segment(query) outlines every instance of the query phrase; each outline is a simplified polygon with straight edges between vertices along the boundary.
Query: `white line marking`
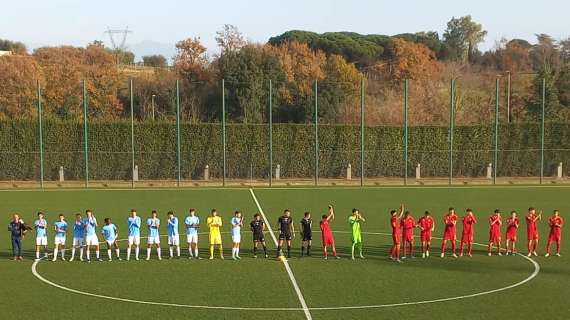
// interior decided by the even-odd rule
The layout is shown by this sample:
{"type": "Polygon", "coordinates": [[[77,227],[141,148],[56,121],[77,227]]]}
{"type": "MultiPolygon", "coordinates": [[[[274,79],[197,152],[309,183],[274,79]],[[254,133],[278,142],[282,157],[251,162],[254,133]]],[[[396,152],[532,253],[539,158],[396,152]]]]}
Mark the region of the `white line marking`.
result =
{"type": "Polygon", "coordinates": [[[166,306],[188,308],[216,309],[231,310],[258,311],[299,311],[299,308],[254,308],[242,307],[220,306],[194,305],[190,305],[171,303],[136,300],[109,296],[85,292],[63,286],[46,279],[39,274],[36,269],[37,265],[40,260],[35,260],[32,266],[32,272],[35,277],[47,284],[66,291],[82,295],[113,300],[117,301],[141,304],[152,305],[166,306]]]}
{"type": "MultiPolygon", "coordinates": [[[[282,261],[288,274],[300,302],[303,310],[307,319],[308,320],[313,320],[311,315],[308,307],[301,291],[291,269],[287,260],[283,259],[282,261]]],[[[271,237],[277,247],[278,242],[274,232],[267,218],[264,213],[262,208],[255,195],[254,191],[250,188],[249,190],[253,199],[269,230],[271,237]]]]}
{"type": "MultiPolygon", "coordinates": [[[[123,298],[109,296],[85,292],[63,286],[46,279],[37,272],[37,264],[45,258],[41,258],[40,260],[36,260],[32,265],[32,272],[35,277],[41,281],[47,284],[63,290],[77,294],[93,297],[138,304],[176,307],[185,308],[213,309],[224,310],[247,311],[304,311],[304,308],[291,308],[279,307],[275,308],[265,307],[243,307],[221,306],[193,305],[160,302],[146,301],[123,298]]],[[[500,288],[461,296],[435,299],[431,300],[415,301],[399,303],[353,306],[319,307],[307,308],[311,310],[329,311],[334,310],[357,309],[368,309],[418,305],[465,299],[508,290],[524,284],[532,280],[539,274],[540,266],[536,261],[523,255],[518,255],[531,262],[534,267],[532,274],[526,278],[514,284],[500,288]]],[[[363,234],[380,235],[391,235],[390,233],[380,232],[362,232],[363,234]]],[[[475,243],[473,244],[486,247],[486,244],[475,243]]],[[[335,231],[339,233],[350,233],[345,231],[335,231]]],[[[434,237],[434,239],[442,239],[440,238],[434,237]]]]}

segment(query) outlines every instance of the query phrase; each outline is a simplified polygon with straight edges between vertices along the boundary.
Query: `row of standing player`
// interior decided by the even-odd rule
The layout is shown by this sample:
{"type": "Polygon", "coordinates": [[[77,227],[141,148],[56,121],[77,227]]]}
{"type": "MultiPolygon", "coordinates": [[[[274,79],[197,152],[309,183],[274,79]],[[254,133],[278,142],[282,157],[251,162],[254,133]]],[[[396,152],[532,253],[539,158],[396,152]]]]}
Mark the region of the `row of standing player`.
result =
{"type": "MultiPolygon", "coordinates": [[[[401,205],[400,209],[391,211],[391,221],[393,244],[391,249],[390,258],[401,263],[400,256],[405,259],[407,251],[413,258],[414,240],[414,228],[419,228],[422,254],[423,258],[429,257],[432,237],[432,233],[435,229],[435,220],[428,211],[416,222],[410,212],[404,210],[404,205],[401,205]],[[404,243],[401,249],[402,238],[404,243]]],[[[441,258],[445,256],[447,241],[451,242],[452,257],[457,258],[456,249],[457,232],[456,225],[459,219],[454,208],[450,208],[443,218],[444,230],[441,247],[441,258]]],[[[542,218],[542,212],[537,213],[536,209],[530,207],[525,218],[527,227],[528,249],[528,256],[537,255],[537,249],[539,237],[537,225],[542,218]]],[[[463,256],[465,245],[467,249],[467,255],[471,258],[474,235],[474,225],[478,222],[471,208],[467,210],[461,221],[463,225],[459,256],[463,256]]],[[[502,255],[501,250],[501,228],[503,224],[500,211],[496,208],[489,218],[490,232],[489,230],[488,256],[492,256],[492,250],[494,245],[498,256],[502,255]]],[[[558,210],[554,210],[552,215],[548,220],[550,230],[546,247],[546,257],[550,256],[550,249],[553,242],[557,244],[556,256],[560,256],[561,242],[561,231],[563,224],[563,220],[558,210]]],[[[516,211],[512,211],[510,216],[506,221],[506,254],[515,255],[518,230],[520,222],[516,211]]]]}
{"type": "MultiPolygon", "coordinates": [[[[98,226],[97,220],[92,211],[88,209],[84,218],[81,214],[76,214],[73,226],[73,234],[72,251],[70,261],[75,259],[76,249],[79,249],[79,259],[83,261],[83,252],[85,247],[87,261],[91,262],[91,249],[95,250],[96,259],[101,261],[99,241],[96,230],[98,226]]],[[[198,229],[200,225],[200,220],[194,209],[190,209],[189,214],[184,220],[187,238],[189,258],[195,258],[200,259],[198,252],[198,229]]],[[[278,257],[282,255],[283,242],[287,242],[287,256],[291,257],[291,241],[294,237],[295,233],[290,210],[286,209],[278,221],[279,238],[277,252],[278,257]]],[[[127,220],[128,226],[128,245],[126,259],[130,260],[132,246],[135,250],[135,259],[139,261],[139,252],[142,221],[133,208],[127,220]]],[[[221,236],[222,219],[214,208],[207,220],[207,224],[209,231],[210,259],[214,259],[214,247],[219,246],[220,258],[224,259],[221,236]]],[[[159,235],[160,222],[157,211],[153,210],[146,223],[148,229],[146,261],[150,259],[152,246],[156,248],[158,259],[162,260],[159,235]]],[[[54,224],[55,235],[54,240],[53,261],[57,261],[58,253],[62,254],[60,259],[65,260],[66,240],[68,225],[63,214],[59,214],[58,219],[54,224]]],[[[101,233],[106,243],[109,261],[112,261],[112,247],[115,251],[117,260],[121,260],[120,251],[118,243],[118,229],[110,218],[105,218],[101,233]]],[[[328,257],[327,247],[331,247],[334,256],[338,259],[333,235],[329,223],[335,218],[333,207],[329,206],[328,213],[322,216],[320,224],[322,235],[324,258],[328,257]]],[[[45,257],[48,258],[48,240],[47,233],[48,223],[43,212],[39,212],[33,227],[36,231],[36,259],[40,259],[40,252],[43,247],[45,257]]],[[[180,242],[178,230],[178,219],[171,210],[167,215],[167,221],[169,252],[169,258],[175,257],[174,250],[176,250],[176,256],[180,257],[180,242]]],[[[254,257],[257,257],[258,245],[262,245],[265,257],[268,257],[264,234],[266,230],[265,224],[258,212],[250,224],[250,228],[253,234],[254,248],[254,257]]],[[[352,215],[348,218],[352,229],[352,259],[354,259],[355,249],[359,249],[359,255],[362,259],[362,239],[360,231],[360,223],[365,221],[357,209],[353,209],[352,215]]],[[[232,258],[236,260],[240,259],[241,229],[243,225],[243,217],[240,211],[236,211],[231,221],[232,231],[232,258]]],[[[305,212],[304,216],[300,223],[303,242],[301,254],[309,256],[312,239],[312,220],[309,212],[305,212]]],[[[13,215],[21,222],[18,215],[13,215]]]]}

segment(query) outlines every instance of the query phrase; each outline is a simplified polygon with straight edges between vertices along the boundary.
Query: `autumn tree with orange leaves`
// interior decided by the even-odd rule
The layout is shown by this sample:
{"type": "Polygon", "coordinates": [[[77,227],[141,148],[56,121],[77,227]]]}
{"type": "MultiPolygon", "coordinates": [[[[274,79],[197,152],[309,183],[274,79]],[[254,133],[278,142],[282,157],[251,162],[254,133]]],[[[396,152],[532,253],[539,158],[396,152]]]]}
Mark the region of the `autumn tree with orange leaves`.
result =
{"type": "Polygon", "coordinates": [[[440,71],[441,65],[437,60],[434,53],[428,48],[422,44],[410,42],[399,38],[393,38],[393,53],[394,57],[391,63],[391,73],[393,81],[399,82],[405,79],[416,80],[425,80],[431,78],[440,71]]]}

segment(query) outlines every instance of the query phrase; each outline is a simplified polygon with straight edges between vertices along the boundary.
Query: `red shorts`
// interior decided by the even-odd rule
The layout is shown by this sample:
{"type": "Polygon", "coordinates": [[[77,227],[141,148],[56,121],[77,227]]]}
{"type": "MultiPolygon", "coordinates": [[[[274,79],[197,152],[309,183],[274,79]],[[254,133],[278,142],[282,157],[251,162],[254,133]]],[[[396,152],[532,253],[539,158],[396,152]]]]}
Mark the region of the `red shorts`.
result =
{"type": "Polygon", "coordinates": [[[557,242],[561,240],[561,234],[560,230],[557,232],[553,232],[551,231],[549,235],[549,241],[553,241],[557,242]]]}
{"type": "Polygon", "coordinates": [[[515,232],[507,232],[506,235],[506,240],[513,241],[517,242],[517,233],[515,232]]]}
{"type": "Polygon", "coordinates": [[[432,236],[432,231],[430,230],[426,231],[421,231],[420,236],[422,242],[431,242],[432,236]]]}
{"type": "Polygon", "coordinates": [[[538,232],[527,232],[527,236],[529,241],[532,240],[538,240],[539,238],[538,232]]]}
{"type": "Polygon", "coordinates": [[[443,237],[443,239],[444,241],[449,240],[456,240],[456,232],[453,230],[445,230],[443,237]]]}
{"type": "Polygon", "coordinates": [[[398,233],[396,234],[393,233],[392,236],[394,246],[395,245],[399,245],[401,241],[401,234],[398,233]]]}
{"type": "Polygon", "coordinates": [[[492,242],[499,242],[501,239],[500,231],[492,231],[490,232],[489,241],[492,242]]]}
{"type": "Polygon", "coordinates": [[[332,235],[325,235],[322,237],[322,241],[324,246],[329,245],[335,244],[334,243],[334,239],[332,235]]]}
{"type": "Polygon", "coordinates": [[[409,231],[404,230],[403,235],[404,242],[405,241],[410,242],[414,240],[414,237],[413,230],[409,230],[409,231]]]}
{"type": "Polygon", "coordinates": [[[471,233],[463,233],[461,238],[461,242],[465,243],[469,243],[473,242],[474,235],[473,232],[469,232],[471,233]]]}

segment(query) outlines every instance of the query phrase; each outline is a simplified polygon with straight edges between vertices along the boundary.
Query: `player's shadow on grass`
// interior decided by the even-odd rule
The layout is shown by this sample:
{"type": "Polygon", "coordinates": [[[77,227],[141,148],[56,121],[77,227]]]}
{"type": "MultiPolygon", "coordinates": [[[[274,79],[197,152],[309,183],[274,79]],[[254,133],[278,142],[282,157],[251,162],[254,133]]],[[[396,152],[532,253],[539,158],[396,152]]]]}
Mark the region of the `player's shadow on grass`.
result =
{"type": "MultiPolygon", "coordinates": [[[[35,251],[33,250],[23,250],[22,253],[22,257],[25,259],[35,259],[35,251]]],[[[13,258],[12,251],[10,250],[8,251],[1,251],[0,254],[0,259],[11,259],[13,258]]],[[[43,252],[42,250],[41,255],[43,258],[43,252]]],[[[49,254],[52,251],[48,251],[49,254]]]]}

